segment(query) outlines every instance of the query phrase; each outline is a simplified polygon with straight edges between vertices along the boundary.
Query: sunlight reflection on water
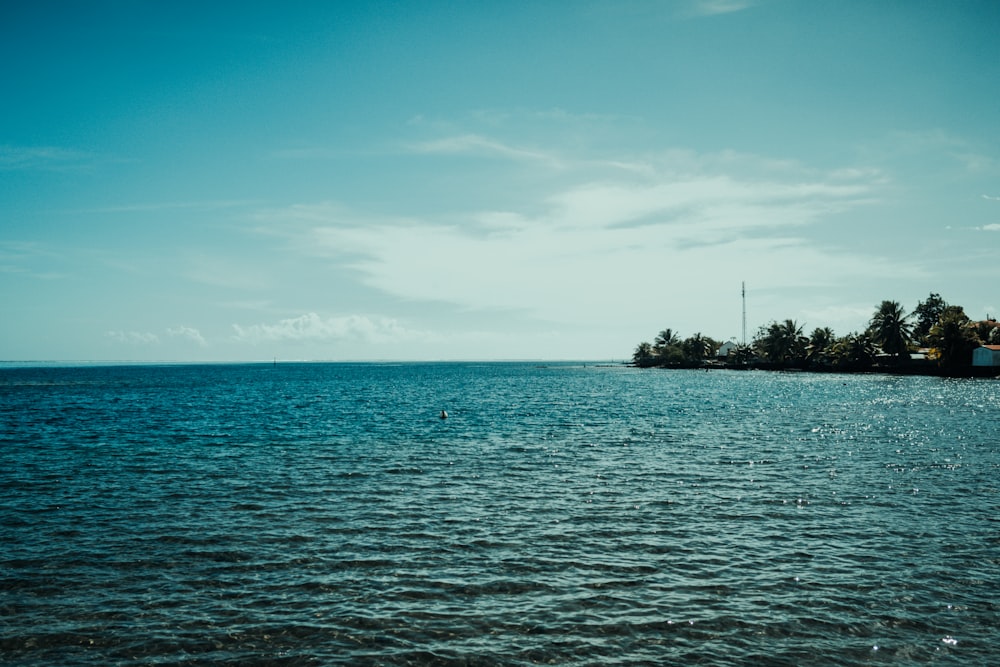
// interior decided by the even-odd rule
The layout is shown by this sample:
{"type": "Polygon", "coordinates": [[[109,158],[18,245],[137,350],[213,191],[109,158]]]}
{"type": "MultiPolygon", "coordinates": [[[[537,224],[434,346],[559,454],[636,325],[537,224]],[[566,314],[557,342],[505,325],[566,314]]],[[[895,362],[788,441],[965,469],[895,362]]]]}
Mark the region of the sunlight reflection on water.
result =
{"type": "Polygon", "coordinates": [[[23,369],[0,372],[3,424],[0,455],[3,654],[18,664],[129,664],[203,662],[242,664],[460,664],[469,657],[482,664],[803,663],[822,657],[830,664],[906,661],[985,665],[996,660],[1000,548],[997,538],[1000,394],[995,381],[721,372],[705,373],[515,364],[316,365],[23,369]]]}

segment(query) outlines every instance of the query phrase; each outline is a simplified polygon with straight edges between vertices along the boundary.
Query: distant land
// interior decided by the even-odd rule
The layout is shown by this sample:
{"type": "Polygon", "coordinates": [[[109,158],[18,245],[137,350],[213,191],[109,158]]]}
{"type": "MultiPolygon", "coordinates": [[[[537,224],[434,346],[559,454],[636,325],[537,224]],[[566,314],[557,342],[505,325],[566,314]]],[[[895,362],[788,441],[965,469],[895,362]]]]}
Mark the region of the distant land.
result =
{"type": "Polygon", "coordinates": [[[960,305],[948,304],[938,293],[932,293],[908,314],[897,301],[886,300],[877,306],[866,329],[839,336],[829,327],[817,327],[808,335],[803,334],[803,327],[793,320],[775,321],[760,327],[750,341],[721,341],[697,332],[685,338],[670,328],[659,331],[653,343],[641,342],[632,354],[632,365],[644,368],[746,368],[827,372],[885,372],[905,374],[1000,377],[1000,324],[992,315],[981,321],[972,321],[960,305]]]}

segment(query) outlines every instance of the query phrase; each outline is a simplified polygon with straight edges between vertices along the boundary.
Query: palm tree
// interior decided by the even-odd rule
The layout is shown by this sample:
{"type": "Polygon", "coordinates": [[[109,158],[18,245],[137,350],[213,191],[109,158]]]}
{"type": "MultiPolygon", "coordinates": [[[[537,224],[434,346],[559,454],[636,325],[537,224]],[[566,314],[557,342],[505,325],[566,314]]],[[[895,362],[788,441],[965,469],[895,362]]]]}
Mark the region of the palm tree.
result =
{"type": "Polygon", "coordinates": [[[874,341],[881,347],[883,352],[892,356],[897,363],[908,353],[911,336],[911,326],[907,321],[907,315],[898,302],[885,300],[881,304],[873,316],[869,326],[874,341]]]}
{"type": "Polygon", "coordinates": [[[652,346],[647,342],[642,342],[637,347],[633,354],[633,363],[640,367],[647,367],[651,365],[654,358],[654,354],[652,346]]]}
{"type": "Polygon", "coordinates": [[[656,358],[654,363],[660,365],[670,365],[680,363],[684,361],[684,356],[679,335],[670,328],[666,328],[659,333],[654,340],[654,343],[652,351],[656,358]]]}
{"type": "Polygon", "coordinates": [[[950,306],[945,309],[938,323],[933,326],[928,334],[928,341],[933,349],[933,354],[938,360],[938,364],[944,368],[952,368],[971,365],[972,355],[973,350],[981,344],[973,325],[960,306],[950,306]]]}
{"type": "Polygon", "coordinates": [[[659,348],[664,348],[681,343],[680,341],[679,335],[670,328],[667,328],[660,332],[655,339],[655,345],[659,348]]]}
{"type": "Polygon", "coordinates": [[[832,349],[835,365],[848,370],[864,370],[873,367],[875,356],[875,345],[868,331],[860,333],[853,333],[837,340],[832,349]]]}
{"type": "Polygon", "coordinates": [[[701,361],[711,354],[714,349],[713,341],[709,338],[703,336],[699,331],[686,339],[680,344],[687,361],[696,362],[701,361]]]}
{"type": "Polygon", "coordinates": [[[810,334],[807,350],[807,360],[810,362],[827,362],[829,355],[829,349],[833,344],[835,339],[833,330],[829,327],[817,328],[810,334]]]}
{"type": "Polygon", "coordinates": [[[755,344],[762,356],[770,362],[786,364],[800,361],[805,358],[806,348],[808,341],[802,334],[802,328],[793,320],[788,319],[783,323],[772,322],[766,329],[762,327],[759,331],[755,344]]]}
{"type": "Polygon", "coordinates": [[[753,356],[753,349],[751,345],[738,344],[735,349],[731,354],[731,358],[734,363],[745,366],[750,362],[753,356]]]}

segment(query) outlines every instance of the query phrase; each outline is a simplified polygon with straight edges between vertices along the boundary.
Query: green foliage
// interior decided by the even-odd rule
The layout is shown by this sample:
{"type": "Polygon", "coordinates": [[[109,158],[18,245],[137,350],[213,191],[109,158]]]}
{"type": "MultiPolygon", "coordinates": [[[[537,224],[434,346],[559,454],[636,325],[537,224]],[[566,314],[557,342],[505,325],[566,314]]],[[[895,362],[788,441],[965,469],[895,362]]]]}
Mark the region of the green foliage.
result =
{"type": "Polygon", "coordinates": [[[927,337],[932,327],[937,324],[948,305],[939,294],[931,292],[925,301],[919,301],[911,316],[916,320],[912,332],[913,340],[923,345],[927,345],[927,337]]]}
{"type": "Polygon", "coordinates": [[[678,365],[683,364],[688,360],[683,350],[679,344],[676,344],[661,350],[658,360],[661,365],[678,365]]]}
{"type": "Polygon", "coordinates": [[[778,364],[791,365],[802,363],[805,359],[809,340],[802,333],[802,327],[792,320],[788,319],[781,323],[773,322],[767,327],[761,327],[754,341],[754,347],[759,355],[769,362],[778,364]]]}
{"type": "Polygon", "coordinates": [[[961,307],[955,306],[948,306],[942,314],[938,323],[933,326],[928,335],[928,340],[941,367],[950,369],[971,365],[973,350],[979,346],[981,342],[975,331],[975,326],[966,315],[961,307]]]}
{"type": "Polygon", "coordinates": [[[680,343],[679,335],[670,328],[667,328],[660,332],[655,339],[655,347],[663,349],[680,343]]]}
{"type": "Polygon", "coordinates": [[[832,347],[832,358],[835,367],[844,370],[866,370],[873,367],[875,360],[876,348],[875,343],[870,333],[866,331],[861,333],[852,333],[836,341],[832,347]]]}
{"type": "Polygon", "coordinates": [[[886,300],[882,302],[870,321],[869,330],[874,340],[881,348],[884,353],[892,356],[897,363],[909,353],[909,344],[912,337],[911,332],[911,326],[907,321],[907,315],[898,302],[886,300]]]}
{"type": "Polygon", "coordinates": [[[681,345],[685,360],[689,362],[699,362],[712,355],[718,346],[711,338],[705,337],[699,332],[684,340],[681,345]]]}
{"type": "Polygon", "coordinates": [[[1000,325],[993,319],[974,323],[974,330],[979,340],[986,344],[1000,344],[1000,325]]]}
{"type": "Polygon", "coordinates": [[[807,360],[810,364],[829,365],[832,361],[832,348],[835,341],[834,331],[830,327],[817,328],[810,334],[807,349],[807,360]]]}
{"type": "MultiPolygon", "coordinates": [[[[782,367],[861,371],[873,369],[880,352],[890,355],[895,362],[909,361],[910,346],[917,342],[933,347],[930,354],[943,368],[954,369],[971,365],[972,351],[981,344],[1000,344],[1000,324],[991,319],[981,322],[971,322],[960,306],[949,306],[937,293],[932,293],[908,316],[897,301],[883,300],[874,313],[865,331],[837,338],[829,327],[816,327],[807,338],[796,321],[789,319],[760,327],[751,345],[739,345],[726,359],[728,364],[743,365],[761,362],[782,367]]],[[[644,341],[633,351],[632,362],[639,367],[664,366],[688,367],[700,365],[708,358],[714,357],[720,342],[698,332],[682,340],[674,329],[666,328],[657,334],[654,345],[644,341]]]]}
{"type": "Polygon", "coordinates": [[[753,357],[753,348],[749,345],[738,344],[735,349],[731,354],[731,358],[732,362],[741,365],[746,365],[750,363],[753,357]]]}
{"type": "Polygon", "coordinates": [[[648,342],[641,342],[636,348],[633,354],[632,359],[633,363],[641,367],[647,367],[652,366],[655,358],[653,348],[648,342]]]}
{"type": "Polygon", "coordinates": [[[682,363],[686,360],[682,347],[682,342],[678,333],[670,328],[666,328],[659,333],[655,339],[655,343],[654,352],[657,358],[656,363],[660,365],[673,365],[682,363]]]}

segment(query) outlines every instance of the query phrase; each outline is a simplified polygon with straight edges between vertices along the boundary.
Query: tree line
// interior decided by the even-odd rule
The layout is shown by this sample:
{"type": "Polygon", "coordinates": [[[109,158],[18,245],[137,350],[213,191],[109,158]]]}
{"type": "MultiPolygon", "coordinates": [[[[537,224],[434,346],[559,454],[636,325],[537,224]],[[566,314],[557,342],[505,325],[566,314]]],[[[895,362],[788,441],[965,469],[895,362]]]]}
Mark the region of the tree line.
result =
{"type": "MultiPolygon", "coordinates": [[[[907,314],[898,302],[886,300],[877,307],[866,329],[839,337],[828,327],[817,327],[808,335],[803,334],[803,327],[793,320],[774,321],[759,328],[751,343],[744,345],[730,342],[724,360],[727,365],[811,370],[862,371],[880,368],[901,368],[921,364],[928,364],[947,371],[971,367],[972,351],[983,344],[1000,344],[1000,324],[993,318],[977,322],[967,317],[962,306],[949,304],[933,291],[926,300],[920,301],[912,313],[907,314]],[[910,356],[919,352],[917,361],[910,356]]],[[[715,357],[724,343],[698,333],[682,339],[678,333],[668,327],[658,334],[653,343],[641,342],[632,355],[633,364],[642,367],[696,367],[715,357]]]]}

